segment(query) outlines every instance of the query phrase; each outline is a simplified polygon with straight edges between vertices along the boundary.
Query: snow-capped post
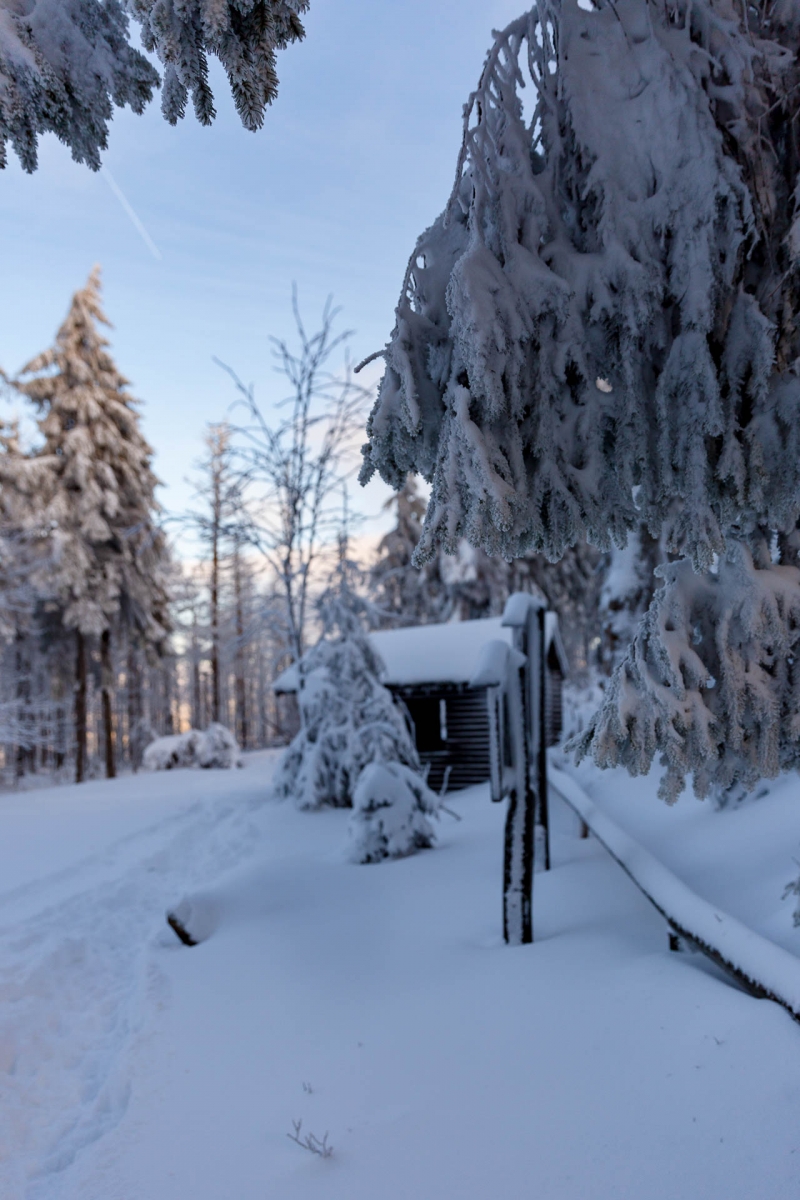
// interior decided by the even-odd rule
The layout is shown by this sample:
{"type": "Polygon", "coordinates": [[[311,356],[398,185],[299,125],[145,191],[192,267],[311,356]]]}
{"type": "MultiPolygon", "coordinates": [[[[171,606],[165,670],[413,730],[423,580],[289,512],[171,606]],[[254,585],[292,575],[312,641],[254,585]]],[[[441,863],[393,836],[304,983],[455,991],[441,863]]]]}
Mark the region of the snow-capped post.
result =
{"type": "Polygon", "coordinates": [[[538,589],[534,592],[514,593],[507,601],[502,621],[503,626],[511,628],[514,648],[526,657],[524,672],[524,726],[530,775],[530,785],[536,796],[535,824],[543,829],[545,869],[550,870],[549,819],[547,784],[545,682],[546,659],[545,646],[545,620],[547,605],[544,595],[538,589]]]}
{"type": "Polygon", "coordinates": [[[508,797],[504,842],[503,899],[503,939],[512,946],[533,942],[532,906],[535,822],[535,794],[531,786],[531,772],[526,724],[528,705],[526,701],[525,655],[504,641],[494,640],[484,646],[477,668],[470,682],[472,688],[487,688],[492,736],[492,800],[499,801],[508,797]]]}

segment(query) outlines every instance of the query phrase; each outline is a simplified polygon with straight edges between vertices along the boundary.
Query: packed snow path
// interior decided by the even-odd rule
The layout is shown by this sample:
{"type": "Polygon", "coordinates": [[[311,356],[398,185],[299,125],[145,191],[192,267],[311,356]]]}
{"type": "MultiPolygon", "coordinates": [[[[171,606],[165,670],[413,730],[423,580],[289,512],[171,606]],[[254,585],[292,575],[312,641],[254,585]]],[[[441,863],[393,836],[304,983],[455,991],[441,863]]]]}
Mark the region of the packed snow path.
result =
{"type": "Polygon", "coordinates": [[[240,859],[253,842],[248,801],[264,794],[251,774],[248,788],[238,787],[235,804],[220,795],[219,780],[202,772],[191,772],[49,790],[0,798],[0,826],[3,846],[0,882],[0,1194],[4,1199],[59,1195],[64,1173],[79,1151],[115,1126],[127,1107],[130,1088],[130,1053],[144,1012],[157,1001],[160,974],[146,953],[163,922],[163,910],[179,890],[206,880],[240,859]]]}
{"type": "Polygon", "coordinates": [[[535,946],[509,950],[499,940],[502,806],[491,806],[482,787],[449,799],[465,819],[442,818],[439,849],[396,863],[359,867],[344,862],[345,812],[306,814],[266,801],[270,758],[257,754],[241,772],[181,772],[0,799],[0,1030],[0,1195],[5,1200],[487,1200],[503,1194],[542,1200],[795,1200],[800,1191],[800,1033],[784,1011],[732,989],[695,957],[668,954],[665,924],[596,842],[579,840],[573,816],[554,804],[554,871],[535,877],[535,946]],[[191,950],[180,945],[164,923],[164,909],[193,888],[203,891],[212,937],[191,950]],[[298,1118],[306,1131],[329,1136],[335,1155],[322,1162],[286,1138],[298,1118]]]}

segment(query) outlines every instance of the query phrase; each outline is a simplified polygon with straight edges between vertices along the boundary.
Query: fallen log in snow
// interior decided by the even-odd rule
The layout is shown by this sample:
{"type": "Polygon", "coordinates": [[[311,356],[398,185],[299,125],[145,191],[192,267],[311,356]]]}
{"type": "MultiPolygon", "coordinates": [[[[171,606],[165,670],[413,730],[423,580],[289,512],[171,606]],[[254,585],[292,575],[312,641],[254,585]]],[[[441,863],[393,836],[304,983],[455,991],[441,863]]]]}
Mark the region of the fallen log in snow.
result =
{"type": "Polygon", "coordinates": [[[674,933],[711,959],[754,996],[773,1000],[784,1008],[800,1023],[800,959],[747,927],[736,919],[700,897],[596,806],[573,778],[552,765],[548,771],[551,786],[588,827],[593,834],[665,919],[674,933]]]}

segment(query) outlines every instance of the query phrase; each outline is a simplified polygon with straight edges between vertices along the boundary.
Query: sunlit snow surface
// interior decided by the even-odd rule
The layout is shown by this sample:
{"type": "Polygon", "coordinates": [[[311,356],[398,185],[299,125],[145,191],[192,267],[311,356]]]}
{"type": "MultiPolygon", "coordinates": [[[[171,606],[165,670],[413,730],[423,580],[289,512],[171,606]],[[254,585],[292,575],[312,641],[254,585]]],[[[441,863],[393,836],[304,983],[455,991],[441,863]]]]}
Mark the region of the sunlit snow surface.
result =
{"type": "MultiPolygon", "coordinates": [[[[579,841],[573,816],[554,805],[554,871],[535,876],[535,946],[508,950],[499,939],[502,812],[480,787],[448,798],[463,820],[442,816],[438,848],[398,862],[359,867],[346,862],[346,812],[301,813],[269,799],[270,754],[257,754],[238,772],[181,771],[0,798],[0,1197],[11,1200],[485,1200],[504,1194],[540,1200],[794,1200],[800,1192],[800,1031],[780,1009],[730,988],[694,956],[669,954],[664,923],[594,841],[579,841]],[[190,950],[164,924],[164,910],[188,894],[202,896],[208,939],[190,950]],[[286,1138],[294,1120],[335,1147],[330,1160],[317,1159],[286,1138]]],[[[762,799],[719,814],[695,801],[669,811],[652,799],[655,783],[589,770],[580,774],[592,797],[701,893],[795,951],[800,941],[780,894],[800,847],[797,780],[788,778],[762,799]]]]}

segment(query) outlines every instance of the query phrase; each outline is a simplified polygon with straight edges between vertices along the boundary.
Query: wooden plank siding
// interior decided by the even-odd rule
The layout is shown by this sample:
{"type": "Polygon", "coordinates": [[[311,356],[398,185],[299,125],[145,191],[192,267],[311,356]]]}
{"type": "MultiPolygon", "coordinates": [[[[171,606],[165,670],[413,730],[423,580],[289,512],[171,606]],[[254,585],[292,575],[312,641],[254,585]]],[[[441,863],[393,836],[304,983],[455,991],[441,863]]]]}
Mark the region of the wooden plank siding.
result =
{"type": "MultiPolygon", "coordinates": [[[[490,773],[490,734],[486,694],[484,689],[471,689],[467,685],[428,684],[390,688],[397,699],[403,703],[411,719],[417,748],[422,762],[428,769],[428,784],[435,791],[440,791],[448,768],[447,790],[454,791],[487,781],[490,773]]],[[[556,744],[560,735],[562,722],[561,672],[548,669],[546,679],[546,713],[548,745],[556,744]]]]}
{"type": "Polygon", "coordinates": [[[545,704],[546,742],[548,747],[556,744],[560,738],[563,727],[563,679],[557,655],[552,645],[548,654],[547,668],[545,674],[545,704]]]}

